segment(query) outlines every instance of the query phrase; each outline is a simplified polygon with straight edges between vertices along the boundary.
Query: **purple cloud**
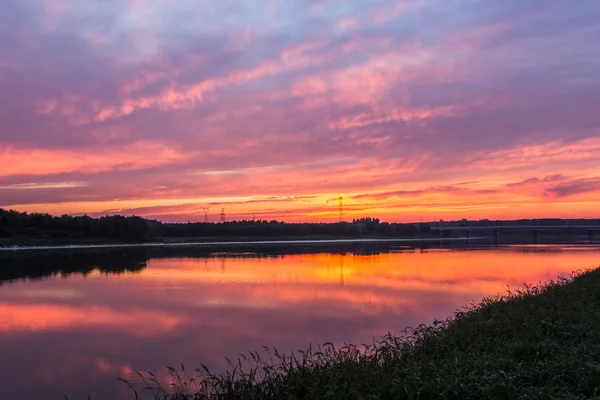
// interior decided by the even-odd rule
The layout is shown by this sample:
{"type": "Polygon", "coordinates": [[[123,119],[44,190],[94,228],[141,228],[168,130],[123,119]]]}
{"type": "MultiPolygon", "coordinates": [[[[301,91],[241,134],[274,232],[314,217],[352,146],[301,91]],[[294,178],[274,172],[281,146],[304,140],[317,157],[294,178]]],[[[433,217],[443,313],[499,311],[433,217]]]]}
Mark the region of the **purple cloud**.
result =
{"type": "Polygon", "coordinates": [[[546,193],[553,196],[558,197],[565,197],[583,193],[594,192],[600,190],[600,177],[592,177],[594,178],[575,179],[562,184],[557,185],[546,189],[546,193]]]}

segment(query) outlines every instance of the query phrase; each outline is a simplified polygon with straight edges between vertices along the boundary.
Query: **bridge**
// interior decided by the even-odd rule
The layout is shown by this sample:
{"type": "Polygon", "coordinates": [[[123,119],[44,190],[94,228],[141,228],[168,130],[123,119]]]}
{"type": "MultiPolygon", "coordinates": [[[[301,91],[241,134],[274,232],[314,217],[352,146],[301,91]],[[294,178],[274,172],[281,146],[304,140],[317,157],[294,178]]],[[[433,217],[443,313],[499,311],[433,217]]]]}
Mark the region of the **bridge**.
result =
{"type": "Polygon", "coordinates": [[[500,235],[500,231],[509,231],[513,232],[520,231],[533,233],[534,239],[538,239],[540,231],[551,231],[565,233],[572,233],[584,231],[588,231],[588,236],[590,240],[594,239],[597,233],[600,233],[600,225],[512,225],[508,224],[482,225],[469,226],[461,225],[446,225],[434,223],[430,226],[431,232],[437,232],[441,235],[446,232],[447,233],[459,231],[464,232],[467,238],[470,238],[471,232],[492,231],[497,239],[500,235]]]}

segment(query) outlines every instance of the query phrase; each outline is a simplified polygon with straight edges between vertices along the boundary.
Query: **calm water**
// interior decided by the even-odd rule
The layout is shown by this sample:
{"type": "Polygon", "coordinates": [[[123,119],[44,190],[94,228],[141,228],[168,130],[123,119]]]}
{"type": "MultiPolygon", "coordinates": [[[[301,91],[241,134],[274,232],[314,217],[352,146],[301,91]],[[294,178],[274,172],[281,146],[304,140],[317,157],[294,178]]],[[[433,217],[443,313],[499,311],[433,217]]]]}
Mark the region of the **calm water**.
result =
{"type": "Polygon", "coordinates": [[[482,249],[415,249],[363,246],[326,252],[323,248],[296,250],[282,255],[280,251],[237,253],[197,253],[193,249],[66,254],[0,259],[0,398],[7,399],[79,399],[134,398],[115,378],[129,376],[135,370],[164,371],[165,366],[183,364],[194,368],[203,363],[218,369],[225,365],[224,356],[236,357],[236,353],[259,349],[262,345],[275,346],[281,350],[304,349],[311,342],[369,342],[372,337],[445,318],[465,304],[525,283],[537,283],[581,269],[600,265],[600,248],[587,246],[525,246],[482,249]]]}

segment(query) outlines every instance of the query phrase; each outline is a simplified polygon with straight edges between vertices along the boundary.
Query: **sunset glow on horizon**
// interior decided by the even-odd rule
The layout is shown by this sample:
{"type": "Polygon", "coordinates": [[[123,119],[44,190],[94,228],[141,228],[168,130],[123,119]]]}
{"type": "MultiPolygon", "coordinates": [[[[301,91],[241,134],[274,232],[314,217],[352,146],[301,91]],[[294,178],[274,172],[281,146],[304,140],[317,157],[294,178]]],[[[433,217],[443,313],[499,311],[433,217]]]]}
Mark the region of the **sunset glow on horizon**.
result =
{"type": "Polygon", "coordinates": [[[167,221],[203,221],[206,207],[213,222],[224,207],[228,220],[245,219],[322,222],[338,221],[338,197],[343,197],[343,218],[376,217],[390,222],[427,221],[438,219],[592,218],[600,217],[600,7],[598,1],[523,0],[401,0],[221,1],[109,0],[105,1],[5,0],[0,23],[0,208],[56,214],[135,215],[167,221]]]}

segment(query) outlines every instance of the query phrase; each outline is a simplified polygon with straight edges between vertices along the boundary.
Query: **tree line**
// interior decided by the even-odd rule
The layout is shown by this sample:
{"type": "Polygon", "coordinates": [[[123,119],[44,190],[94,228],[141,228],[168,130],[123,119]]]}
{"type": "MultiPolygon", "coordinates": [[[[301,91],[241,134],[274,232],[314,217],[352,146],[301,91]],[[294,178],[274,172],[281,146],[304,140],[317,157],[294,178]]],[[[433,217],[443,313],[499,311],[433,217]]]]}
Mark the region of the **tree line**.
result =
{"type": "Polygon", "coordinates": [[[423,235],[429,233],[429,224],[411,224],[380,222],[378,218],[366,218],[356,219],[351,222],[321,223],[287,223],[273,220],[269,221],[265,220],[249,221],[244,220],[215,223],[198,222],[180,223],[165,223],[136,216],[123,216],[117,215],[94,218],[87,216],[73,216],[69,215],[55,216],[48,214],[19,212],[0,208],[0,244],[24,240],[30,240],[63,242],[92,240],[117,241],[148,241],[169,238],[236,237],[332,237],[392,236],[390,237],[423,235]]]}

